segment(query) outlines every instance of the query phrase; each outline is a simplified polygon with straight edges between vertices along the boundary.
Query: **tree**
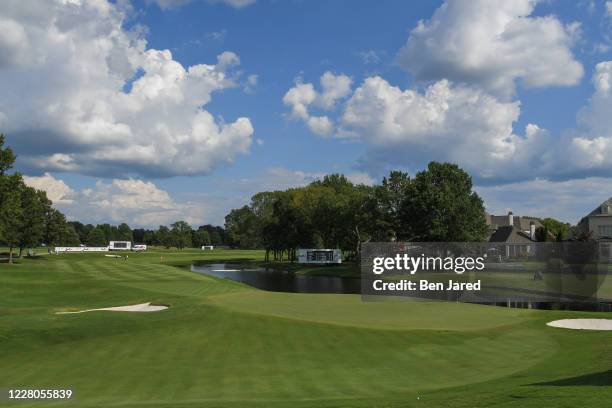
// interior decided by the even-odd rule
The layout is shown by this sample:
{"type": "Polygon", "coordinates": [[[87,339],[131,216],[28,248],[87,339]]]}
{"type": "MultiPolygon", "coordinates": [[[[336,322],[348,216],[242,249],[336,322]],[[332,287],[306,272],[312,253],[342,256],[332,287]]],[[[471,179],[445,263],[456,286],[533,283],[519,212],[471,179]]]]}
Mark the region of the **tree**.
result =
{"type": "Polygon", "coordinates": [[[121,223],[117,228],[116,237],[117,240],[124,241],[133,241],[133,233],[129,226],[125,223],[121,223]]]}
{"type": "Polygon", "coordinates": [[[194,230],[192,233],[192,243],[194,247],[198,248],[204,245],[211,245],[211,241],[209,232],[207,230],[203,229],[197,229],[199,230],[194,230]]]}
{"type": "Polygon", "coordinates": [[[87,245],[94,247],[100,247],[108,245],[107,239],[103,229],[99,225],[91,230],[87,238],[87,245]]]}
{"type": "Polygon", "coordinates": [[[570,229],[570,225],[568,223],[564,223],[555,219],[551,218],[546,218],[541,221],[542,225],[553,235],[556,241],[560,242],[568,238],[569,233],[570,229]]]}
{"type": "Polygon", "coordinates": [[[410,232],[410,241],[467,242],[480,241],[485,240],[487,229],[483,201],[472,189],[471,176],[454,164],[446,163],[430,162],[427,169],[417,173],[408,190],[408,196],[401,213],[401,228],[410,232]]]}
{"type": "Polygon", "coordinates": [[[247,248],[254,248],[261,247],[261,242],[257,222],[257,218],[251,208],[246,205],[240,208],[232,210],[225,218],[225,229],[227,233],[229,244],[235,247],[246,249],[247,248]]]}
{"type": "Polygon", "coordinates": [[[0,133],[0,176],[5,175],[8,170],[12,168],[15,161],[16,157],[10,147],[3,147],[5,142],[5,135],[0,133]]]}
{"type": "Polygon", "coordinates": [[[374,194],[379,208],[371,208],[370,211],[378,210],[377,229],[384,241],[386,236],[390,239],[402,240],[410,236],[410,231],[402,227],[402,218],[406,216],[402,213],[406,208],[405,203],[409,197],[411,180],[408,174],[400,171],[391,171],[388,177],[383,178],[382,184],[374,188],[374,194]]]}
{"type": "Polygon", "coordinates": [[[178,250],[182,250],[186,247],[190,247],[192,245],[191,238],[192,229],[190,225],[185,221],[177,221],[171,225],[171,233],[173,237],[174,243],[178,250]]]}
{"type": "Polygon", "coordinates": [[[39,245],[44,237],[45,227],[44,223],[45,219],[45,212],[44,203],[42,194],[33,188],[23,185],[20,187],[21,193],[21,211],[19,223],[19,256],[23,258],[23,250],[30,247],[35,247],[39,245]]]}
{"type": "Polygon", "coordinates": [[[535,233],[535,240],[538,242],[547,242],[549,238],[549,232],[547,228],[545,227],[537,227],[535,233]]]}
{"type": "Polygon", "coordinates": [[[23,182],[19,173],[9,176],[4,175],[0,176],[0,235],[2,239],[9,248],[9,256],[8,263],[13,264],[13,249],[18,246],[21,236],[20,228],[22,220],[21,189],[23,182]]]}
{"type": "Polygon", "coordinates": [[[67,224],[65,216],[60,212],[50,206],[50,201],[45,213],[45,224],[44,241],[49,246],[62,246],[67,224]]]}
{"type": "Polygon", "coordinates": [[[77,246],[81,244],[80,236],[79,235],[75,229],[74,226],[69,223],[65,225],[65,231],[63,235],[61,244],[67,246],[77,246]]]}
{"type": "Polygon", "coordinates": [[[132,231],[133,239],[135,243],[145,243],[145,233],[149,231],[146,230],[141,228],[137,229],[135,229],[132,231]]]}
{"type": "Polygon", "coordinates": [[[67,223],[75,230],[75,232],[78,234],[80,243],[82,243],[86,242],[89,232],[94,228],[93,225],[89,224],[85,225],[78,221],[71,221],[67,223]]]}
{"type": "Polygon", "coordinates": [[[159,228],[157,232],[157,241],[167,249],[173,246],[176,246],[174,238],[174,235],[172,234],[167,226],[159,226],[159,228]]]}

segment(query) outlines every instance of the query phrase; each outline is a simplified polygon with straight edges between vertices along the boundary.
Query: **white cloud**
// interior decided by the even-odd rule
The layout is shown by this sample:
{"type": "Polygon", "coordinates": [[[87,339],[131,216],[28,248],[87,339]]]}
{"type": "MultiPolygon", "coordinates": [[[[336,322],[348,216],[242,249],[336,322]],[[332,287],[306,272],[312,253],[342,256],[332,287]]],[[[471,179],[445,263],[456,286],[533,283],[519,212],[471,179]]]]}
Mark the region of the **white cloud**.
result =
{"type": "Polygon", "coordinates": [[[459,163],[480,179],[511,179],[533,173],[538,170],[538,162],[549,141],[548,134],[536,125],[528,125],[523,136],[513,133],[512,125],[519,117],[520,107],[518,102],[502,102],[486,93],[470,87],[456,86],[445,80],[438,81],[427,88],[423,93],[413,90],[403,90],[390,84],[381,77],[369,77],[359,86],[347,102],[340,120],[339,136],[365,141],[373,150],[368,167],[378,160],[391,165],[413,165],[422,166],[432,159],[459,163]]]}
{"type": "Polygon", "coordinates": [[[172,58],[170,51],[149,49],[138,30],[126,31],[123,27],[125,13],[121,5],[99,0],[85,0],[76,2],[53,2],[41,9],[28,2],[0,2],[0,25],[11,30],[0,30],[0,116],[4,119],[4,129],[20,156],[20,163],[26,167],[47,171],[69,171],[100,175],[150,174],[160,176],[207,173],[222,164],[233,162],[237,155],[248,152],[254,130],[249,119],[242,117],[228,123],[217,120],[202,107],[211,101],[212,93],[236,86],[230,70],[240,62],[238,56],[230,52],[221,53],[215,65],[201,64],[185,67],[172,58]]]}
{"type": "Polygon", "coordinates": [[[132,227],[140,226],[151,227],[169,224],[177,220],[184,220],[193,225],[200,225],[207,217],[207,203],[177,202],[165,191],[157,187],[154,183],[136,179],[114,179],[109,182],[98,180],[93,188],[86,188],[76,192],[62,180],[56,178],[47,172],[42,177],[24,177],[26,184],[45,191],[56,207],[66,214],[69,219],[89,223],[119,223],[126,222],[132,227]]]}
{"type": "Polygon", "coordinates": [[[56,204],[69,204],[73,203],[73,196],[75,195],[75,191],[73,190],[62,180],[54,178],[50,173],[46,173],[42,176],[23,176],[25,184],[38,190],[42,190],[46,192],[49,199],[56,204]]]}
{"type": "Polygon", "coordinates": [[[283,98],[283,103],[287,106],[291,107],[291,117],[295,119],[300,119],[304,121],[312,132],[322,136],[327,136],[332,134],[334,130],[334,124],[328,116],[311,116],[309,110],[311,105],[325,111],[330,111],[336,107],[337,102],[345,98],[350,94],[352,82],[351,78],[344,74],[336,75],[328,71],[320,77],[321,92],[317,91],[312,83],[303,83],[300,77],[296,82],[295,86],[289,89],[283,98]]]}
{"type": "MultiPolygon", "coordinates": [[[[205,0],[212,4],[218,3],[222,3],[234,8],[239,9],[243,8],[255,3],[257,0],[205,0]]],[[[160,8],[165,9],[179,7],[191,2],[195,0],[147,0],[148,2],[152,2],[157,4],[160,8]]]]}
{"type": "Polygon", "coordinates": [[[577,116],[577,128],[569,133],[561,147],[560,157],[566,157],[566,163],[559,168],[559,172],[568,176],[572,173],[581,172],[588,174],[604,174],[612,169],[612,117],[610,113],[612,109],[612,61],[605,61],[597,64],[592,79],[595,90],[587,105],[580,110],[577,116]]]}
{"type": "Polygon", "coordinates": [[[582,65],[572,56],[571,47],[579,34],[579,25],[573,23],[565,26],[554,16],[532,17],[537,0],[447,0],[429,20],[420,22],[411,32],[408,41],[398,55],[400,65],[421,80],[435,80],[443,78],[458,82],[481,86],[488,90],[507,97],[513,94],[516,79],[528,87],[538,87],[577,84],[583,75],[582,65]]]}
{"type": "Polygon", "coordinates": [[[612,1],[606,1],[605,3],[605,7],[606,15],[608,16],[612,16],[612,1]]]}
{"type": "Polygon", "coordinates": [[[363,50],[358,53],[359,56],[362,60],[364,64],[369,65],[373,65],[381,63],[382,59],[378,52],[374,50],[363,50]]]}
{"type": "Polygon", "coordinates": [[[326,116],[311,116],[306,121],[308,128],[314,133],[321,136],[328,136],[333,132],[334,126],[331,120],[326,116]]]}
{"type": "Polygon", "coordinates": [[[245,83],[243,87],[244,92],[248,93],[252,93],[256,90],[255,89],[257,86],[259,78],[257,74],[250,74],[252,75],[248,75],[245,83]]]}

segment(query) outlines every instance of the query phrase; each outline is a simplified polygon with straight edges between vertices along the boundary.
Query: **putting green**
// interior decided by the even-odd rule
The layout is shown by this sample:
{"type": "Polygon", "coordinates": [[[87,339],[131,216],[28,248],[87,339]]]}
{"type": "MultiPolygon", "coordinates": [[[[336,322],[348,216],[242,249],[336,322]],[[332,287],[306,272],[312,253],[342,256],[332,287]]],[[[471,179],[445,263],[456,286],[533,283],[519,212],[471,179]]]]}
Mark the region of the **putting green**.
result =
{"type": "Polygon", "coordinates": [[[106,258],[99,254],[67,254],[19,261],[16,266],[0,265],[0,388],[72,388],[76,394],[74,402],[3,402],[1,406],[38,407],[47,405],[81,407],[413,407],[598,407],[605,406],[612,396],[612,334],[608,332],[585,332],[549,328],[544,323],[559,318],[602,317],[606,314],[529,311],[442,302],[362,302],[357,295],[304,295],[262,292],[234,282],[205,277],[180,267],[196,260],[262,259],[260,251],[183,251],[179,253],[153,252],[130,255],[129,261],[106,258]],[[58,311],[87,309],[149,302],[172,306],[160,313],[92,313],[56,315],[58,311]]]}
{"type": "Polygon", "coordinates": [[[539,312],[462,303],[412,300],[369,301],[364,302],[359,295],[313,294],[303,294],[257,291],[249,291],[212,296],[207,299],[212,304],[238,312],[258,314],[307,321],[376,329],[461,331],[489,329],[518,324],[539,312]]]}

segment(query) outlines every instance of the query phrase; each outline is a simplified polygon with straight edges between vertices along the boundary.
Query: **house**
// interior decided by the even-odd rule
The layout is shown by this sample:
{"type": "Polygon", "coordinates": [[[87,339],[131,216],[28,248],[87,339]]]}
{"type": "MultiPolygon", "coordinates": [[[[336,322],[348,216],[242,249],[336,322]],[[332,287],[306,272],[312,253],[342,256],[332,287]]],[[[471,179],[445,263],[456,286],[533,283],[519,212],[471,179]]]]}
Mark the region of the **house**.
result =
{"type": "Polygon", "coordinates": [[[590,234],[593,239],[600,240],[612,240],[612,197],[601,204],[582,219],[578,225],[579,231],[590,234]]]}
{"type": "Polygon", "coordinates": [[[512,258],[522,256],[529,256],[535,252],[534,245],[536,241],[535,234],[536,229],[542,226],[541,222],[535,217],[525,217],[516,216],[510,211],[507,215],[501,216],[486,214],[486,219],[489,230],[489,237],[488,242],[501,244],[499,247],[499,255],[506,258],[512,258]]]}
{"type": "Polygon", "coordinates": [[[583,218],[578,225],[578,230],[583,233],[600,242],[599,244],[601,257],[612,261],[612,197],[605,201],[583,218]]]}
{"type": "Polygon", "coordinates": [[[500,227],[505,226],[512,226],[528,235],[535,234],[535,229],[543,226],[538,218],[526,216],[515,216],[511,210],[507,215],[496,216],[496,215],[485,214],[487,226],[489,227],[489,237],[500,227]],[[532,232],[532,226],[534,227],[532,232]]]}

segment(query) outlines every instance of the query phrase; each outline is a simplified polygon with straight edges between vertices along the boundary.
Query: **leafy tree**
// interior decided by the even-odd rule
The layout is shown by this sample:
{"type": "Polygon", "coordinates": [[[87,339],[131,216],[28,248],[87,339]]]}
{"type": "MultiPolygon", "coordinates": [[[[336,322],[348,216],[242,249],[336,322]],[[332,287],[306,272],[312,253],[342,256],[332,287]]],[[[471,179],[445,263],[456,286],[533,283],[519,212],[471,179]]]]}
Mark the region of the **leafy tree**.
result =
{"type": "Polygon", "coordinates": [[[219,230],[215,229],[209,232],[210,238],[210,242],[211,244],[216,246],[224,244],[224,240],[219,230]]]}
{"type": "Polygon", "coordinates": [[[100,247],[108,245],[108,241],[105,234],[103,229],[100,225],[91,230],[87,238],[87,246],[96,247],[100,247]]]}
{"type": "Polygon", "coordinates": [[[44,240],[48,246],[62,246],[64,239],[63,239],[67,222],[65,217],[62,213],[55,209],[50,207],[50,203],[48,208],[45,212],[45,227],[44,240]]]}
{"type": "Polygon", "coordinates": [[[75,230],[75,232],[78,234],[80,243],[82,243],[86,242],[89,232],[94,228],[93,225],[89,224],[85,225],[78,221],[71,221],[67,223],[75,230]]]}
{"type": "Polygon", "coordinates": [[[406,218],[406,215],[401,213],[406,209],[405,204],[409,197],[410,193],[410,184],[411,180],[408,174],[400,171],[391,171],[388,177],[383,178],[382,184],[374,188],[374,194],[379,208],[370,208],[370,212],[377,210],[378,216],[376,220],[377,228],[380,238],[385,241],[392,239],[402,240],[410,236],[410,231],[402,226],[402,218],[406,218]]]}
{"type": "Polygon", "coordinates": [[[72,224],[68,223],[65,227],[64,233],[62,239],[62,245],[69,246],[77,246],[81,244],[81,242],[80,237],[76,230],[72,224]]]}
{"type": "Polygon", "coordinates": [[[550,236],[548,229],[545,226],[536,228],[535,234],[535,238],[537,242],[547,242],[549,239],[549,234],[550,236]]]}
{"type": "Polygon", "coordinates": [[[23,212],[21,202],[21,187],[23,184],[20,174],[15,174],[10,176],[2,175],[0,178],[0,235],[2,239],[9,248],[9,256],[8,263],[13,264],[13,249],[19,245],[21,234],[21,225],[23,212]]]}
{"type": "Polygon", "coordinates": [[[541,222],[544,227],[554,236],[556,241],[562,241],[568,238],[569,233],[570,229],[570,224],[562,222],[552,218],[544,218],[541,222]]]}
{"type": "Polygon", "coordinates": [[[177,221],[171,225],[171,233],[173,238],[174,244],[179,250],[181,250],[192,245],[191,238],[192,229],[190,225],[185,221],[177,221]]]}
{"type": "Polygon", "coordinates": [[[232,210],[225,218],[225,227],[230,245],[241,248],[256,248],[261,246],[259,231],[255,214],[249,206],[244,206],[240,208],[232,210]]]}
{"type": "Polygon", "coordinates": [[[45,227],[44,223],[45,219],[45,212],[44,203],[47,201],[41,201],[42,196],[40,192],[28,186],[22,185],[20,189],[21,191],[21,214],[19,222],[19,256],[22,257],[24,249],[38,246],[44,237],[45,227]]]}
{"type": "Polygon", "coordinates": [[[144,229],[140,228],[139,229],[135,229],[132,231],[133,241],[136,243],[145,243],[145,233],[148,232],[144,229]]]}
{"type": "Polygon", "coordinates": [[[5,138],[4,134],[0,134],[0,176],[5,175],[8,170],[12,168],[15,161],[16,157],[10,147],[3,147],[5,142],[5,138]]]}
{"type": "Polygon", "coordinates": [[[487,231],[483,201],[472,189],[472,181],[470,176],[455,164],[430,162],[427,169],[417,174],[411,184],[405,206],[402,212],[402,227],[411,233],[410,241],[468,242],[484,240],[487,231]]]}
{"type": "Polygon", "coordinates": [[[194,230],[192,233],[192,242],[194,247],[198,248],[205,245],[211,245],[211,241],[209,232],[207,230],[203,229],[197,229],[199,230],[194,230]]]}
{"type": "Polygon", "coordinates": [[[129,226],[125,223],[121,223],[117,228],[116,237],[117,240],[124,241],[133,241],[133,233],[129,226]]]}
{"type": "Polygon", "coordinates": [[[157,232],[157,241],[167,249],[173,246],[177,246],[174,239],[174,235],[172,234],[167,226],[159,226],[159,228],[157,232]]]}

